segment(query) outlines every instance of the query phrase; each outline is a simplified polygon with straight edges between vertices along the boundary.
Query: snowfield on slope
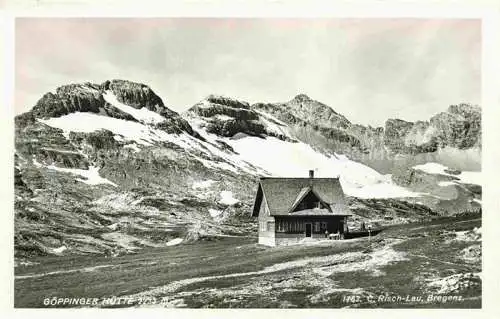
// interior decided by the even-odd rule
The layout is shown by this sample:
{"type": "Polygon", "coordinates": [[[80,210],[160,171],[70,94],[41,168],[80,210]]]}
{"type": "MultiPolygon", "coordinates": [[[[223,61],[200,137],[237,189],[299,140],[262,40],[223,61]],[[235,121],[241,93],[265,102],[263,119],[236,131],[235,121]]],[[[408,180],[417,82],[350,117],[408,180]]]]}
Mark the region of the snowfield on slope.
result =
{"type": "Polygon", "coordinates": [[[274,137],[263,138],[251,136],[244,136],[237,139],[222,137],[209,133],[205,129],[206,122],[197,118],[187,118],[190,123],[205,139],[213,144],[217,144],[217,141],[222,141],[230,145],[238,155],[225,153],[217,149],[215,153],[245,171],[248,171],[248,164],[261,169],[261,172],[255,171],[253,172],[270,176],[285,177],[307,177],[309,169],[314,169],[319,177],[339,177],[346,195],[362,198],[388,198],[417,197],[422,194],[410,191],[393,183],[389,175],[383,175],[371,168],[358,162],[352,161],[342,154],[326,155],[317,151],[307,144],[300,142],[287,142],[274,137]]]}
{"type": "MultiPolygon", "coordinates": [[[[458,182],[470,184],[482,185],[482,179],[481,172],[475,171],[463,171],[459,174],[455,175],[447,173],[448,172],[444,171],[450,168],[438,163],[433,162],[429,162],[424,164],[413,166],[414,169],[419,170],[425,172],[429,174],[442,175],[459,178],[458,182]]],[[[444,187],[444,184],[440,185],[444,187]]]]}
{"type": "MultiPolygon", "coordinates": [[[[90,133],[102,129],[109,130],[115,134],[114,139],[120,142],[129,141],[145,146],[152,146],[159,142],[168,142],[177,145],[188,153],[193,158],[199,161],[206,167],[212,169],[221,169],[239,173],[239,169],[252,174],[259,172],[258,169],[252,167],[235,154],[230,154],[215,146],[218,143],[211,144],[201,141],[185,133],[177,134],[170,134],[166,132],[141,123],[99,115],[94,113],[82,112],[75,112],[56,118],[42,119],[38,119],[38,121],[52,127],[63,130],[63,134],[68,138],[70,132],[75,132],[90,133]],[[207,155],[208,158],[213,159],[220,158],[226,161],[218,161],[200,157],[195,154],[200,152],[207,155]]],[[[141,151],[137,146],[126,146],[136,150],[141,151]]]]}
{"type": "Polygon", "coordinates": [[[371,168],[360,163],[349,160],[346,156],[334,154],[329,156],[316,151],[310,146],[301,142],[296,143],[286,142],[273,137],[261,138],[248,136],[237,140],[225,139],[224,141],[230,145],[248,162],[262,168],[273,176],[284,177],[306,177],[309,169],[315,169],[317,177],[339,177],[343,187],[347,195],[363,198],[416,197],[420,195],[394,184],[390,179],[371,168]]]}
{"type": "Polygon", "coordinates": [[[55,118],[41,119],[37,120],[49,126],[63,130],[66,136],[71,132],[91,133],[101,129],[106,129],[121,137],[125,140],[135,142],[141,145],[150,146],[157,142],[169,142],[177,145],[183,148],[189,149],[193,147],[193,142],[190,136],[186,134],[169,134],[164,131],[150,127],[144,124],[131,121],[104,116],[93,113],[83,112],[75,112],[55,118]]]}

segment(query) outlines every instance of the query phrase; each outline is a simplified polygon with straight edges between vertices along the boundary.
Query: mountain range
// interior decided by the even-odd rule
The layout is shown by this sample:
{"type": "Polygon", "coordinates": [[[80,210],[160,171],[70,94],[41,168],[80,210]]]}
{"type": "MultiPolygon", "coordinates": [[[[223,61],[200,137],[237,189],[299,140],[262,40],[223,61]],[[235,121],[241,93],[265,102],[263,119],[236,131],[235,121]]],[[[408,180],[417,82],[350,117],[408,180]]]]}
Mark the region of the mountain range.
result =
{"type": "Polygon", "coordinates": [[[481,207],[481,108],[470,104],[453,105],[426,121],[409,122],[399,119],[388,119],[383,127],[372,127],[353,123],[330,107],[301,93],[284,103],[250,103],[219,95],[210,95],[180,114],[170,109],[148,85],[122,80],[110,80],[101,84],[87,83],[66,85],[43,95],[31,110],[15,117],[15,254],[18,259],[39,255],[102,254],[113,256],[143,248],[170,245],[197,240],[214,240],[222,236],[254,235],[257,226],[250,214],[256,183],[260,176],[289,176],[306,177],[309,169],[315,169],[317,177],[339,177],[354,214],[351,223],[367,220],[383,225],[449,215],[481,207]]]}

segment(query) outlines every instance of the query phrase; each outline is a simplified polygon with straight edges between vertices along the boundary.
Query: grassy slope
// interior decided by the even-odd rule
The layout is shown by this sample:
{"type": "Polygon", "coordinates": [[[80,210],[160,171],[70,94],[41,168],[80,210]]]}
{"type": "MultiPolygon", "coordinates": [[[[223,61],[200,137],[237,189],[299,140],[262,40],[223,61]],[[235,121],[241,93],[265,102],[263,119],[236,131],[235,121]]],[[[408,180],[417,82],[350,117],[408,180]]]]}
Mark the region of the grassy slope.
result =
{"type": "MultiPolygon", "coordinates": [[[[480,225],[480,216],[448,218],[424,224],[411,224],[392,227],[369,242],[365,239],[340,242],[326,246],[304,246],[265,248],[255,244],[256,238],[227,238],[215,241],[201,242],[164,248],[146,249],[136,254],[113,258],[95,257],[41,257],[32,261],[40,263],[32,266],[19,266],[15,270],[15,307],[43,307],[43,299],[47,297],[90,297],[94,298],[129,295],[167,284],[181,279],[255,271],[261,270],[274,264],[315,256],[332,256],[346,252],[368,252],[383,248],[388,241],[398,239],[403,241],[393,246],[396,251],[406,252],[408,259],[380,267],[383,275],[376,276],[365,270],[336,272],[314,285],[310,266],[282,270],[274,273],[214,279],[182,286],[174,294],[181,295],[185,305],[189,307],[281,307],[285,306],[306,307],[346,307],[345,303],[340,302],[342,292],[333,292],[320,298],[310,298],[319,295],[325,290],[325,282],[330,282],[343,289],[363,288],[363,294],[409,294],[416,295],[430,292],[423,282],[426,277],[437,276],[442,277],[457,273],[481,271],[481,265],[467,264],[459,260],[459,251],[468,245],[460,241],[444,242],[444,229],[451,231],[471,229],[480,225]],[[37,277],[19,278],[23,276],[58,271],[68,271],[98,266],[107,266],[93,271],[75,271],[37,277]],[[292,287],[268,290],[272,286],[281,287],[282,282],[291,281],[292,287]],[[423,230],[427,232],[426,236],[422,235],[423,230]]],[[[383,303],[372,304],[361,301],[350,306],[363,307],[410,307],[415,306],[438,307],[481,307],[481,285],[458,292],[469,299],[458,303],[403,304],[383,303]]]]}

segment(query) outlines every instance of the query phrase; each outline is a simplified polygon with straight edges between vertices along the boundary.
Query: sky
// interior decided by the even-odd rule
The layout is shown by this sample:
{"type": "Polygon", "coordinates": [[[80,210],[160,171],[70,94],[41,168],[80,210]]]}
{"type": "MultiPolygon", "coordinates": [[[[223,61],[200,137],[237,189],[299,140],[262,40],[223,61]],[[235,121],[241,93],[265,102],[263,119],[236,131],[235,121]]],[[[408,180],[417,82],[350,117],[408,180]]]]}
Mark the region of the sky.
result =
{"type": "Polygon", "coordinates": [[[246,19],[224,18],[17,18],[15,40],[15,109],[17,115],[31,109],[42,95],[64,84],[87,82],[101,83],[109,79],[125,79],[149,85],[172,110],[182,112],[210,94],[220,94],[251,102],[285,102],[302,93],[328,105],[355,123],[382,127],[388,118],[401,118],[409,121],[427,120],[433,115],[446,110],[449,105],[465,102],[479,105],[481,101],[481,22],[476,19],[386,19],[297,18],[293,19],[261,18],[246,19]]]}

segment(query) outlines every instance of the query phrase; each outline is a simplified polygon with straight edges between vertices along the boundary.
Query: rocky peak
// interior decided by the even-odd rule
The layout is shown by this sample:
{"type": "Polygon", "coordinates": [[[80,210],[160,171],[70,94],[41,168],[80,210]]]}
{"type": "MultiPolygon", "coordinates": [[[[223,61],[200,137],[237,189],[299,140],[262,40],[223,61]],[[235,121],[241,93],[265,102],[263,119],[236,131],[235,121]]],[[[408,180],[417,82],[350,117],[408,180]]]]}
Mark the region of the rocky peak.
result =
{"type": "MultiPolygon", "coordinates": [[[[79,112],[88,112],[123,120],[139,122],[144,119],[134,117],[134,115],[108,101],[105,94],[109,91],[115,95],[118,101],[128,106],[138,109],[145,108],[162,116],[166,120],[154,123],[156,128],[163,130],[169,133],[179,133],[183,131],[198,138],[198,135],[184,119],[179,114],[165,106],[162,100],[151,88],[144,84],[123,80],[114,79],[106,81],[102,84],[88,83],[78,83],[65,85],[57,88],[54,93],[49,92],[44,95],[30,111],[16,117],[16,125],[23,127],[33,123],[37,119],[45,119],[53,117],[58,117],[72,113],[79,112]]],[[[147,122],[143,123],[148,125],[153,123],[147,122]]]]}
{"type": "Polygon", "coordinates": [[[98,113],[100,108],[104,106],[105,102],[99,89],[99,86],[94,84],[72,84],[58,87],[55,94],[50,92],[46,93],[36,104],[31,111],[36,118],[58,117],[64,115],[75,112],[91,112],[98,113]]]}
{"type": "Polygon", "coordinates": [[[236,99],[218,95],[209,95],[208,97],[196,104],[187,111],[187,114],[194,114],[201,117],[207,118],[211,118],[219,116],[226,117],[230,117],[234,119],[246,121],[249,120],[258,120],[258,115],[252,110],[250,110],[250,106],[248,102],[240,101],[236,99]]]}
{"type": "Polygon", "coordinates": [[[462,149],[478,146],[480,146],[481,136],[481,111],[479,107],[464,103],[456,105],[451,105],[446,112],[442,112],[434,116],[428,121],[422,121],[410,122],[397,119],[386,120],[384,142],[393,152],[400,153],[420,153],[435,152],[438,148],[451,147],[462,149]]]}
{"type": "Polygon", "coordinates": [[[312,99],[307,95],[302,93],[297,95],[292,99],[292,101],[303,102],[308,101],[312,101],[312,99]]]}
{"type": "Polygon", "coordinates": [[[248,102],[244,101],[242,101],[232,98],[219,95],[209,95],[205,100],[210,103],[222,105],[231,107],[236,108],[249,109],[250,106],[248,102]]]}
{"type": "Polygon", "coordinates": [[[58,96],[65,97],[73,95],[82,95],[95,94],[99,94],[101,90],[101,87],[97,84],[95,84],[88,82],[84,83],[78,83],[65,85],[61,86],[56,89],[56,93],[58,96]]]}
{"type": "Polygon", "coordinates": [[[89,83],[78,83],[65,85],[57,88],[54,93],[50,92],[46,93],[36,104],[31,111],[34,117],[41,118],[57,117],[75,112],[84,112],[101,113],[113,117],[134,120],[128,115],[124,114],[105,101],[103,94],[109,90],[116,96],[117,100],[129,106],[139,109],[144,107],[165,117],[174,117],[179,115],[165,106],[161,98],[150,88],[146,85],[125,80],[117,80],[115,79],[101,84],[89,83]]]}
{"type": "Polygon", "coordinates": [[[200,124],[207,132],[226,137],[233,137],[237,134],[241,134],[260,137],[271,136],[284,140],[291,140],[284,130],[278,129],[281,125],[273,120],[264,116],[251,107],[249,103],[232,98],[218,95],[210,95],[189,109],[185,114],[189,118],[195,118],[198,120],[203,119],[200,124]],[[269,126],[269,122],[274,122],[274,125],[269,126]]]}
{"type": "Polygon", "coordinates": [[[132,107],[139,109],[143,107],[167,117],[177,115],[177,113],[167,108],[161,98],[147,85],[126,80],[115,79],[110,81],[106,81],[100,86],[102,91],[110,90],[117,98],[121,102],[132,107]]]}
{"type": "Polygon", "coordinates": [[[465,103],[460,103],[462,104],[454,105],[450,105],[447,111],[449,113],[459,115],[464,117],[467,116],[480,114],[481,110],[479,106],[476,106],[471,104],[465,103]]]}
{"type": "Polygon", "coordinates": [[[430,119],[430,123],[439,133],[437,138],[438,142],[441,147],[447,146],[456,147],[461,149],[480,146],[481,144],[481,109],[477,106],[463,103],[456,105],[451,105],[446,112],[439,113],[430,119]]]}

